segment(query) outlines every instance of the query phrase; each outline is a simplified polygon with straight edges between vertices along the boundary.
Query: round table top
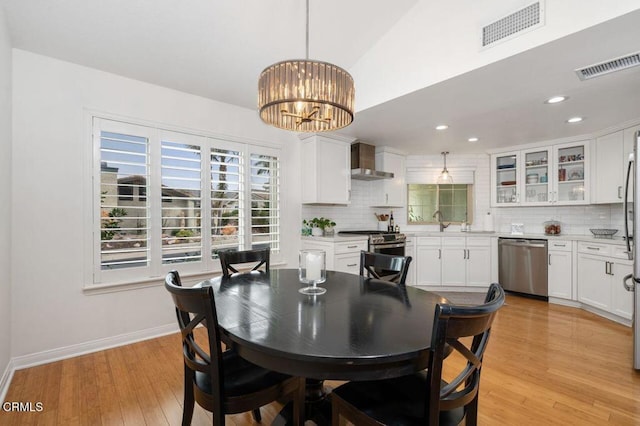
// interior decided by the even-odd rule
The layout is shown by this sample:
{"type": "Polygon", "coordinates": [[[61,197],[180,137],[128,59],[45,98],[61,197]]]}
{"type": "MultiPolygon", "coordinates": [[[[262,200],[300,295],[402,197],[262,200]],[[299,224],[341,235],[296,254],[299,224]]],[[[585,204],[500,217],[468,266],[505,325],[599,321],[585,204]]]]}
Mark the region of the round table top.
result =
{"type": "Polygon", "coordinates": [[[229,278],[217,277],[200,284],[213,286],[219,324],[240,355],[260,366],[284,373],[318,379],[365,380],[398,376],[424,369],[428,361],[435,306],[439,303],[446,303],[446,299],[427,291],[341,272],[327,271],[327,281],[318,285],[327,289],[325,295],[309,296],[299,293],[299,289],[307,285],[299,282],[297,269],[275,269],[268,272],[236,274],[229,278]]]}

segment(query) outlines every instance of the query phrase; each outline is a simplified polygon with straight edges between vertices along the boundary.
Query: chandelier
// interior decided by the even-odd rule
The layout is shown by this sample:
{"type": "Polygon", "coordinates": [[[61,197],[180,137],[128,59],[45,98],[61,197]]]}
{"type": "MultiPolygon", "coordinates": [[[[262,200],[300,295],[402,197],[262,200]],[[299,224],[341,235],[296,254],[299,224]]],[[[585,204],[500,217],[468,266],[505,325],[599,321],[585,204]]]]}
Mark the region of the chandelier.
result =
{"type": "Polygon", "coordinates": [[[258,84],[258,104],[260,116],[265,123],[282,129],[301,132],[321,132],[335,130],[348,126],[353,120],[355,88],[352,76],[345,70],[335,65],[319,61],[309,60],[309,0],[306,1],[306,59],[282,61],[271,65],[262,71],[258,84]]]}

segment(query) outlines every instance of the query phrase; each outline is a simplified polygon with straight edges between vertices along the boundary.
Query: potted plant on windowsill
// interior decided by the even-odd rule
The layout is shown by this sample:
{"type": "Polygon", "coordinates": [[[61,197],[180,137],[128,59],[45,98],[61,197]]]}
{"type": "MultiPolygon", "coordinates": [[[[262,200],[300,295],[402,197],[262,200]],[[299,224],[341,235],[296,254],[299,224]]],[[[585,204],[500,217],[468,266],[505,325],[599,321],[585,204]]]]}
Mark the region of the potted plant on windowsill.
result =
{"type": "Polygon", "coordinates": [[[303,220],[303,225],[307,227],[311,228],[311,236],[322,236],[328,234],[333,234],[333,227],[337,224],[330,219],[327,219],[323,217],[318,218],[313,218],[309,220],[303,220]]]}

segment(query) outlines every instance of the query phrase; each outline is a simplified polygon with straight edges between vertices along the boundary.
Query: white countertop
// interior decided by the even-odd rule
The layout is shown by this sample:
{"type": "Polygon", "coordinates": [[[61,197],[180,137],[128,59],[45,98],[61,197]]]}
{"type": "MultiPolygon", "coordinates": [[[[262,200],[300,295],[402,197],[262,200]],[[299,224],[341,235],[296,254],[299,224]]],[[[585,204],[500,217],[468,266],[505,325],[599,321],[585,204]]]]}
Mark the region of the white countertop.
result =
{"type": "Polygon", "coordinates": [[[338,235],[337,233],[333,236],[325,236],[321,237],[311,236],[301,236],[301,240],[313,241],[317,241],[335,243],[355,241],[368,241],[368,235],[338,235]]]}
{"type": "Polygon", "coordinates": [[[403,232],[408,238],[427,237],[459,237],[463,236],[474,237],[480,237],[485,236],[492,237],[513,238],[536,239],[543,239],[551,241],[555,240],[595,242],[599,243],[619,245],[624,245],[625,242],[621,236],[615,236],[612,238],[596,238],[591,235],[572,235],[568,234],[552,235],[526,233],[523,235],[513,235],[509,233],[492,232],[484,231],[458,232],[454,231],[448,232],[424,231],[418,232],[403,232]]]}

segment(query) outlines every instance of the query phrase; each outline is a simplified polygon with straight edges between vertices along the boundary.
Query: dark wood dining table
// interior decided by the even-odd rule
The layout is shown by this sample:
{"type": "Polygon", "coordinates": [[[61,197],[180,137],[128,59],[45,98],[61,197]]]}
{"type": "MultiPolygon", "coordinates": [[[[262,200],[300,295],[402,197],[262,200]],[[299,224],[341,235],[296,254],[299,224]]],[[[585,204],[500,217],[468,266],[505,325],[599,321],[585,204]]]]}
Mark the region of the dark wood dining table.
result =
{"type": "Polygon", "coordinates": [[[325,294],[313,296],[303,295],[297,290],[307,285],[300,282],[297,269],[273,269],[268,272],[254,272],[210,279],[199,284],[213,287],[219,323],[226,340],[247,360],[263,367],[284,373],[308,378],[308,399],[322,400],[322,381],[327,379],[340,380],[368,380],[395,377],[418,371],[427,367],[435,306],[447,301],[437,294],[412,287],[340,272],[327,271],[326,282],[318,285],[327,289],[325,294]]]}

